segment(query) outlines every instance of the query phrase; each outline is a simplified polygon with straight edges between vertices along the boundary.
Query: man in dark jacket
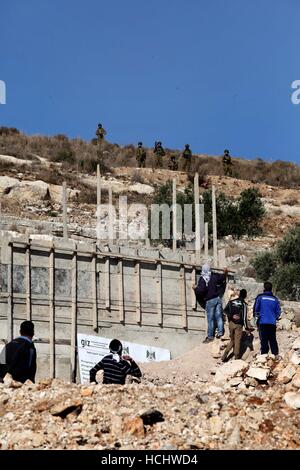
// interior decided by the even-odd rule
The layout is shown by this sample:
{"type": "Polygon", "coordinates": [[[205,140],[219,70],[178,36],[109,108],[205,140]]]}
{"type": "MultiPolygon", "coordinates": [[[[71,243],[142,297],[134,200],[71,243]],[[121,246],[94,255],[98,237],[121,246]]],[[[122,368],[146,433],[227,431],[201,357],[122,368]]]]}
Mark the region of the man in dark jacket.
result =
{"type": "Polygon", "coordinates": [[[126,375],[131,375],[137,378],[141,378],[142,375],[139,367],[131,357],[127,355],[122,356],[122,352],[123,348],[121,342],[115,339],[110,342],[109,348],[110,350],[110,354],[106,355],[103,359],[90,370],[90,382],[96,382],[96,373],[101,370],[105,371],[104,372],[103,379],[103,384],[114,384],[125,385],[126,375]]]}
{"type": "Polygon", "coordinates": [[[278,356],[279,351],[276,336],[276,322],[280,319],[281,311],[279,300],[272,294],[272,284],[269,282],[264,282],[264,293],[257,296],[253,309],[254,316],[257,321],[261,345],[261,354],[268,354],[270,348],[273,355],[278,356]]]}
{"type": "Polygon", "coordinates": [[[16,338],[7,344],[4,349],[5,359],[5,364],[1,364],[1,370],[0,374],[3,378],[8,372],[12,376],[14,380],[23,383],[27,380],[35,381],[36,367],[36,350],[32,340],[34,333],[34,324],[30,321],[24,321],[20,327],[20,337],[16,338]]]}
{"type": "Polygon", "coordinates": [[[222,361],[225,362],[230,351],[233,347],[235,359],[241,359],[241,345],[243,330],[243,326],[248,333],[250,330],[248,323],[247,314],[247,304],[245,300],[247,296],[247,291],[244,289],[242,289],[239,294],[238,298],[229,301],[224,310],[224,311],[228,318],[229,324],[230,342],[226,348],[222,357],[222,361]]]}
{"type": "Polygon", "coordinates": [[[202,266],[202,271],[195,292],[197,300],[204,309],[205,307],[207,318],[207,336],[203,343],[208,343],[214,340],[215,321],[217,324],[217,338],[220,338],[224,333],[223,315],[222,308],[222,300],[226,287],[226,281],[228,273],[228,269],[226,267],[223,274],[217,273],[212,273],[210,266],[206,264],[202,266]]]}

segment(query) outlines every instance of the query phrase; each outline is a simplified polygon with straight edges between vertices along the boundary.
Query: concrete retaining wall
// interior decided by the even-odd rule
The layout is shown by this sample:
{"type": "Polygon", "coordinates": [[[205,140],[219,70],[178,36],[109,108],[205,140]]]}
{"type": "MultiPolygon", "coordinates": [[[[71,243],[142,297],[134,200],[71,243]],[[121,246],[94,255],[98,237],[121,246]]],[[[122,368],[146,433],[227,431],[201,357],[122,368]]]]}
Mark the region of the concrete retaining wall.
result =
{"type": "Polygon", "coordinates": [[[41,240],[30,240],[20,237],[11,239],[3,234],[0,238],[0,340],[4,342],[17,335],[20,323],[26,319],[32,319],[35,324],[36,339],[38,354],[38,376],[52,376],[76,379],[77,374],[76,345],[76,336],[77,332],[121,339],[170,349],[173,358],[197,345],[204,337],[205,323],[204,312],[199,309],[195,311],[195,297],[192,287],[196,280],[196,266],[190,263],[190,255],[184,254],[164,253],[164,259],[155,251],[140,250],[138,254],[133,250],[122,248],[122,253],[103,252],[95,245],[63,239],[41,240]]]}

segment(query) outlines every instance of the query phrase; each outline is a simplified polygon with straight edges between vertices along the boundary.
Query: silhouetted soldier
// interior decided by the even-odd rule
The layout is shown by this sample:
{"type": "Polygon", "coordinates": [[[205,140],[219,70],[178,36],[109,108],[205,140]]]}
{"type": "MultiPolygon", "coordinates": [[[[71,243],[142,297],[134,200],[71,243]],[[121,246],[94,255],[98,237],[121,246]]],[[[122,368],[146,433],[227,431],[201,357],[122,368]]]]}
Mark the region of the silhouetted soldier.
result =
{"type": "Polygon", "coordinates": [[[188,143],[187,145],[186,143],[185,148],[182,154],[183,162],[183,171],[185,171],[189,172],[191,167],[192,152],[188,143]]]}
{"type": "Polygon", "coordinates": [[[98,143],[102,143],[104,139],[106,134],[106,130],[102,127],[102,123],[101,125],[99,122],[98,127],[96,131],[96,135],[98,140],[98,143]]]}
{"type": "Polygon", "coordinates": [[[222,158],[224,174],[227,176],[232,176],[232,167],[233,165],[231,157],[229,153],[229,150],[225,149],[224,152],[224,154],[222,158]]]}
{"type": "Polygon", "coordinates": [[[156,158],[155,159],[155,164],[156,168],[162,168],[163,164],[163,162],[162,157],[165,156],[165,151],[162,146],[162,143],[160,142],[155,142],[155,146],[153,151],[156,158]]]}
{"type": "Polygon", "coordinates": [[[136,151],[136,158],[138,165],[139,168],[145,168],[146,158],[146,151],[143,147],[143,146],[142,142],[139,142],[136,151]]]}
{"type": "Polygon", "coordinates": [[[173,171],[177,171],[178,169],[178,164],[176,158],[177,158],[175,154],[171,154],[169,158],[168,167],[169,169],[173,171]]]}

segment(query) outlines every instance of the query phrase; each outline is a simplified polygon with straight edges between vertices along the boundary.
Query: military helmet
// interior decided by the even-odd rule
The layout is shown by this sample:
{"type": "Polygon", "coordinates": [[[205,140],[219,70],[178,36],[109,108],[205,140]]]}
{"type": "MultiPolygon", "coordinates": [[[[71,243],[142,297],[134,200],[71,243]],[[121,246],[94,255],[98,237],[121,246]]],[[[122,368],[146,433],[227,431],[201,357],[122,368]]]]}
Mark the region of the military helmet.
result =
{"type": "Polygon", "coordinates": [[[159,141],[158,140],[157,145],[161,145],[160,146],[163,144],[161,143],[163,142],[159,141]]]}
{"type": "Polygon", "coordinates": [[[101,129],[102,125],[101,123],[100,123],[98,123],[98,127],[100,127],[101,129]]]}
{"type": "Polygon", "coordinates": [[[138,146],[142,146],[144,144],[142,142],[138,142],[138,146]]]}
{"type": "Polygon", "coordinates": [[[225,149],[224,152],[225,154],[229,154],[229,150],[227,149],[225,149]]]}
{"type": "Polygon", "coordinates": [[[189,144],[185,144],[185,148],[189,148],[191,146],[189,144]]]}

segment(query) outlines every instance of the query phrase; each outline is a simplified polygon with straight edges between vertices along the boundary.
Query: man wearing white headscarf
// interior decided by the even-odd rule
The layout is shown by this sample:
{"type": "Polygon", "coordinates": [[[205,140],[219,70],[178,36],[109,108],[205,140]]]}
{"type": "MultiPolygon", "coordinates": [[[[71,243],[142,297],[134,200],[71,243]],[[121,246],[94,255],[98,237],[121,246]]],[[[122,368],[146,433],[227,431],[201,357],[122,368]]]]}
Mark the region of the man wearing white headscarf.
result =
{"type": "Polygon", "coordinates": [[[225,291],[228,272],[226,267],[223,274],[217,273],[212,273],[209,264],[204,264],[201,273],[195,292],[197,300],[202,308],[205,308],[207,319],[207,336],[204,341],[204,343],[208,343],[214,340],[215,332],[215,322],[217,325],[217,339],[224,335],[224,328],[222,306],[222,297],[225,291]]]}

